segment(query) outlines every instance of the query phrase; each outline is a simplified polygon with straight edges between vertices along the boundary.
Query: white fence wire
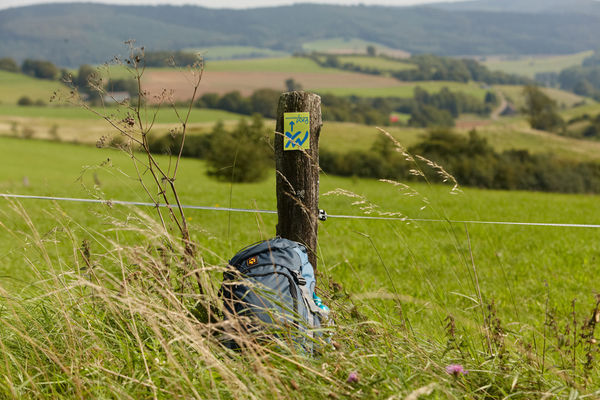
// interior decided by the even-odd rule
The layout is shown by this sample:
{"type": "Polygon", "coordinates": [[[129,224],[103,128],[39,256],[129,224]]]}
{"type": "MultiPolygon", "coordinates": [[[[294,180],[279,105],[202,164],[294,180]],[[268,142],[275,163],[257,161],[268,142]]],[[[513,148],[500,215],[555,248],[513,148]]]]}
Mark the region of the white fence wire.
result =
{"type": "MultiPolygon", "coordinates": [[[[417,218],[391,217],[383,217],[364,215],[350,215],[326,214],[327,218],[371,220],[419,222],[469,224],[505,225],[526,226],[552,227],[575,228],[600,228],[600,224],[549,223],[541,222],[496,221],[472,220],[456,220],[417,218]]],[[[44,200],[70,202],[91,203],[110,205],[120,205],[150,207],[168,207],[166,204],[158,203],[112,200],[91,199],[47,196],[8,194],[0,193],[0,197],[6,198],[23,199],[44,200]]],[[[252,209],[223,207],[216,207],[192,205],[182,205],[181,207],[185,209],[215,211],[221,211],[249,213],[277,214],[277,211],[271,210],[252,209]]],[[[177,207],[172,205],[169,207],[177,207]]]]}

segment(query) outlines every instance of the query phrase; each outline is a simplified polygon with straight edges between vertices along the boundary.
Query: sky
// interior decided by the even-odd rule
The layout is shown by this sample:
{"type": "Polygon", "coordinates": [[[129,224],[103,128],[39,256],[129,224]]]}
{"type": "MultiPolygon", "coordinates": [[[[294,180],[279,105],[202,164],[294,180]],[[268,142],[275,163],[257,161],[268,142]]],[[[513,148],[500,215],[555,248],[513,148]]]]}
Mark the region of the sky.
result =
{"type": "MultiPolygon", "coordinates": [[[[285,5],[296,3],[325,3],[330,4],[353,5],[361,4],[368,5],[377,5],[398,6],[417,5],[437,2],[452,1],[461,1],[459,0],[170,0],[103,0],[99,1],[81,1],[84,2],[91,2],[113,4],[144,5],[156,5],[160,4],[181,5],[187,4],[215,8],[244,8],[263,7],[285,5]]],[[[0,9],[36,4],[50,3],[81,2],[77,0],[0,0],[0,9]]]]}

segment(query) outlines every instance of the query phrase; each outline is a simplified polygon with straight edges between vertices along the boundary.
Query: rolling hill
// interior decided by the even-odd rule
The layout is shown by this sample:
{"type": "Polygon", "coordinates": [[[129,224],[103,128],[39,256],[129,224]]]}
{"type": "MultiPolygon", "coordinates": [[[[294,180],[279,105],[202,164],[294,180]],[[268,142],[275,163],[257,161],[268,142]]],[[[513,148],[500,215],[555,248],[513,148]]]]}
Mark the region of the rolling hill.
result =
{"type": "Polygon", "coordinates": [[[408,7],[344,6],[301,4],[289,6],[241,10],[213,9],[191,6],[113,6],[87,3],[53,4],[14,8],[0,11],[0,57],[11,57],[21,61],[26,58],[47,59],[62,66],[77,66],[83,63],[101,63],[126,50],[121,43],[129,39],[137,39],[138,43],[151,50],[171,50],[229,45],[250,46],[286,52],[301,51],[304,43],[333,38],[351,38],[377,43],[392,49],[399,49],[414,53],[432,53],[443,55],[517,54],[555,54],[573,53],[595,48],[600,34],[600,13],[578,13],[576,7],[560,13],[543,10],[533,19],[525,6],[538,0],[522,1],[518,12],[510,11],[443,9],[432,7],[408,7]]]}
{"type": "Polygon", "coordinates": [[[452,11],[476,11],[499,12],[541,13],[576,13],[587,14],[592,13],[600,16],[600,2],[596,0],[529,0],[525,1],[521,0],[476,0],[474,1],[464,1],[448,3],[440,3],[429,5],[432,7],[452,11]]]}

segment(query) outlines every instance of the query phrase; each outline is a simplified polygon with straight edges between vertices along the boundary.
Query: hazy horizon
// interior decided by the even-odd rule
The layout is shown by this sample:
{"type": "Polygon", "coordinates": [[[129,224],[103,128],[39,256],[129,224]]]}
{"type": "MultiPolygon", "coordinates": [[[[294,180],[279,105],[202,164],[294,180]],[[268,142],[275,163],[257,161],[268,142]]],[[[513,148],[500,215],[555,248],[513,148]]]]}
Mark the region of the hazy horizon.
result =
{"type": "Polygon", "coordinates": [[[65,3],[95,3],[121,5],[191,5],[212,8],[223,8],[242,9],[249,8],[270,7],[303,3],[347,5],[357,5],[361,4],[366,5],[397,6],[406,6],[446,2],[451,2],[470,1],[468,0],[299,0],[229,0],[225,1],[219,0],[173,0],[169,1],[163,0],[112,0],[90,1],[58,0],[0,0],[0,9],[14,8],[40,4],[65,3]]]}

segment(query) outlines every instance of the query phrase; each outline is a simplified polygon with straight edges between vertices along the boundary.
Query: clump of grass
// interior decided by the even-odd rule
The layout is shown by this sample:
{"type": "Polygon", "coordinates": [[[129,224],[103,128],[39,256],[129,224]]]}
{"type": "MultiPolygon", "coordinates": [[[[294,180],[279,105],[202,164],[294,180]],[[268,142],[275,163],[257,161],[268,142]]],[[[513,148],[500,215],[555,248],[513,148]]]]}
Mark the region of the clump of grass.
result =
{"type": "MultiPolygon", "coordinates": [[[[330,344],[324,344],[319,354],[310,355],[285,340],[260,340],[244,331],[241,321],[224,318],[218,289],[226,261],[208,265],[203,255],[218,253],[212,247],[201,248],[190,239],[184,215],[174,213],[180,204],[174,185],[180,152],[172,169],[162,170],[154,158],[142,164],[132,145],[147,148],[147,135],[153,125],[142,118],[142,103],[127,109],[134,115],[112,120],[124,144],[118,142],[139,168],[140,184],[154,203],[174,204],[164,219],[160,212],[154,218],[132,210],[124,214],[97,215],[107,228],[105,232],[91,232],[57,208],[48,217],[56,217],[53,230],[40,233],[23,208],[13,202],[11,213],[23,222],[24,231],[9,229],[0,221],[0,226],[13,235],[15,247],[24,249],[20,269],[31,276],[30,283],[18,289],[0,286],[0,398],[153,398],[158,399],[219,398],[350,398],[469,398],[476,399],[557,397],[574,398],[585,392],[589,398],[600,394],[592,384],[600,378],[596,361],[596,326],[600,316],[597,302],[591,317],[582,319],[574,306],[565,315],[548,311],[538,326],[500,319],[500,307],[479,286],[480,279],[467,232],[468,255],[463,254],[466,246],[451,225],[446,228],[464,265],[455,269],[456,278],[471,282],[473,308],[466,310],[450,310],[438,292],[429,299],[413,299],[397,290],[392,273],[377,245],[366,235],[378,257],[373,263],[381,263],[395,293],[377,293],[368,297],[346,292],[324,261],[320,267],[320,294],[333,311],[330,344]],[[242,351],[229,350],[220,338],[234,336],[242,351]],[[144,186],[141,176],[147,170],[152,176],[156,187],[144,186]],[[571,341],[564,346],[552,344],[567,335],[571,341]],[[440,323],[421,324],[419,319],[429,319],[440,323]],[[566,326],[564,336],[558,327],[566,326]]],[[[425,177],[420,166],[432,167],[451,186],[450,193],[459,193],[456,180],[439,165],[409,154],[395,141],[396,150],[414,165],[415,174],[425,177]]],[[[331,193],[350,197],[363,212],[405,218],[403,214],[382,211],[365,197],[339,189],[331,193]]],[[[420,194],[400,182],[386,181],[399,189],[402,195],[415,196],[420,194]]],[[[128,61],[141,68],[140,62],[134,51],[128,61]]],[[[425,207],[432,203],[423,197],[425,207]]],[[[449,220],[436,209],[441,219],[449,220]]]]}
{"type": "MultiPolygon", "coordinates": [[[[13,202],[11,212],[25,222],[26,230],[12,233],[16,243],[24,249],[22,269],[32,273],[31,284],[18,290],[0,287],[0,311],[3,323],[0,327],[0,397],[13,398],[258,398],[418,398],[510,398],[567,397],[573,392],[595,394],[593,384],[598,375],[594,344],[598,305],[589,317],[572,322],[574,314],[554,315],[554,326],[567,322],[578,328],[573,367],[559,364],[551,341],[554,330],[549,329],[545,366],[542,370],[541,334],[533,332],[538,344],[528,347],[525,329],[535,329],[501,321],[495,302],[484,306],[485,318],[481,326],[479,307],[469,316],[450,317],[439,323],[439,330],[425,330],[412,316],[412,330],[405,329],[405,316],[398,308],[399,295],[364,298],[346,291],[329,273],[321,272],[320,293],[332,309],[336,325],[331,330],[331,343],[313,357],[282,341],[260,342],[237,328],[236,321],[221,319],[221,301],[217,293],[225,261],[216,265],[188,261],[184,244],[153,217],[131,210],[119,217],[104,215],[107,232],[90,232],[59,209],[51,213],[58,216],[51,234],[38,232],[23,208],[13,202]],[[223,333],[233,334],[242,345],[242,351],[231,351],[219,341],[223,333]],[[203,292],[197,291],[196,278],[201,280],[203,292]],[[196,312],[207,309],[211,316],[196,312]]],[[[421,317],[434,317],[436,313],[423,311],[421,317]]],[[[211,248],[202,248],[197,254],[211,252],[211,248]]]]}
{"type": "MultiPolygon", "coordinates": [[[[18,293],[2,289],[3,326],[0,330],[0,374],[6,378],[0,385],[0,397],[81,398],[113,397],[128,398],[248,398],[282,397],[292,375],[298,383],[306,379],[327,382],[334,387],[343,385],[327,375],[316,365],[306,364],[306,356],[292,347],[275,348],[271,343],[260,344],[236,330],[235,321],[211,318],[201,321],[195,311],[201,303],[203,311],[219,309],[218,297],[210,276],[223,268],[205,265],[190,271],[183,243],[162,229],[161,224],[142,214],[131,214],[127,223],[111,220],[112,232],[104,234],[96,232],[91,237],[83,239],[68,227],[73,221],[60,223],[61,239],[72,243],[72,255],[55,258],[52,252],[56,242],[45,239],[32,225],[24,240],[33,252],[24,259],[36,277],[35,284],[18,293]],[[233,332],[243,344],[244,352],[234,352],[222,346],[218,335],[224,331],[233,332]],[[126,245],[114,238],[135,235],[137,245],[126,245]],[[203,293],[192,290],[197,277],[204,280],[203,293]]],[[[24,220],[30,221],[23,209],[14,207],[24,220]]]]}

